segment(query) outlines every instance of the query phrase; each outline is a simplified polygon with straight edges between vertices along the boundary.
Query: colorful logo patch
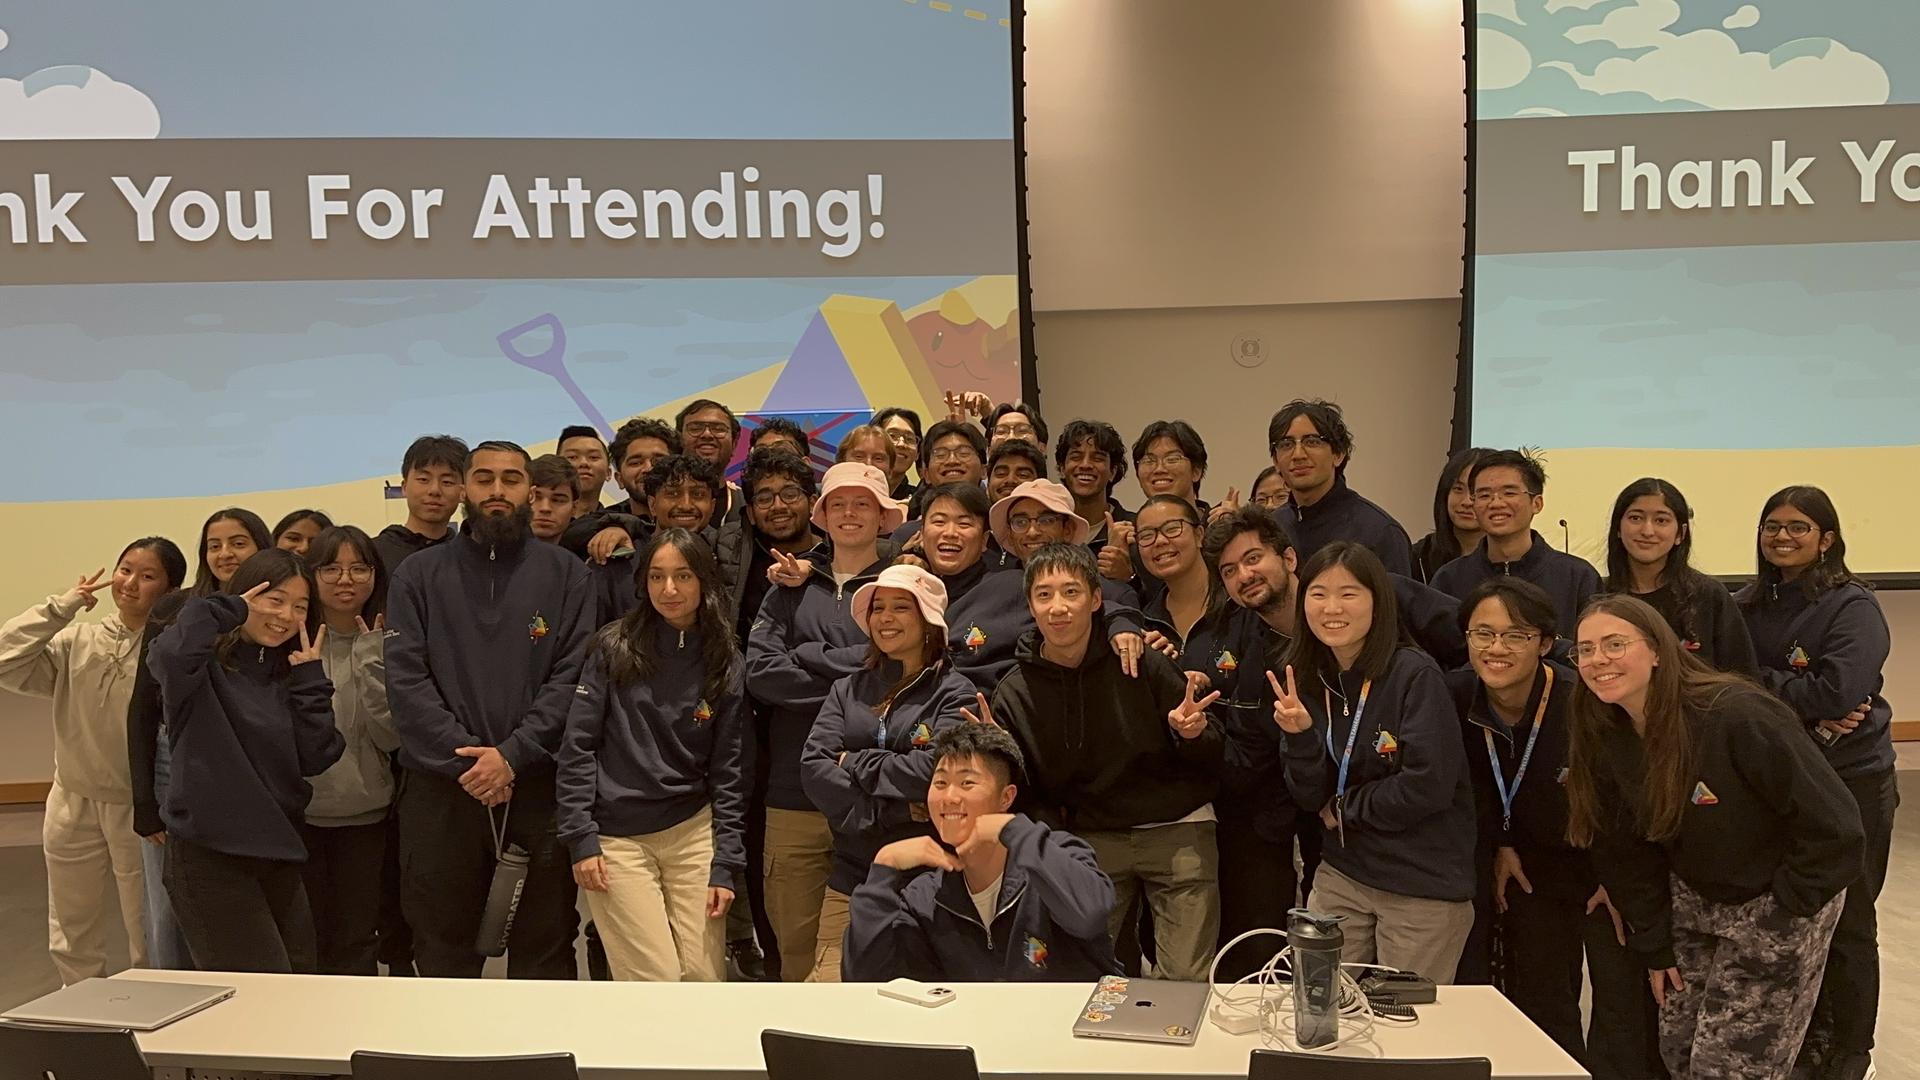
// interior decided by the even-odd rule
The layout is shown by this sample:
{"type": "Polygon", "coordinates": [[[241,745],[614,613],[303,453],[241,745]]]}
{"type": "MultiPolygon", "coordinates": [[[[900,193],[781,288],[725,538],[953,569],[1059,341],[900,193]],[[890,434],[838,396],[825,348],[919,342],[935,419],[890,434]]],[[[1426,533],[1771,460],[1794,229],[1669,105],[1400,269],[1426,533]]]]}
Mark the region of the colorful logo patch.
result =
{"type": "Polygon", "coordinates": [[[1697,782],[1691,797],[1692,804],[1706,806],[1717,805],[1719,801],[1717,796],[1702,782],[1697,782]]]}
{"type": "Polygon", "coordinates": [[[910,732],[910,742],[913,747],[922,747],[930,743],[932,735],[929,727],[925,722],[915,723],[910,732]]]}
{"type": "Polygon", "coordinates": [[[1216,669],[1224,675],[1232,673],[1237,670],[1238,662],[1230,650],[1222,650],[1215,662],[1216,669]]]}
{"type": "Polygon", "coordinates": [[[970,650],[977,651],[987,643],[987,634],[976,625],[971,625],[962,641],[970,650]]]}
{"type": "Polygon", "coordinates": [[[1028,935],[1025,942],[1025,954],[1027,961],[1033,968],[1042,970],[1046,968],[1049,955],[1049,949],[1046,943],[1034,936],[1028,935]]]}
{"type": "Polygon", "coordinates": [[[1787,657],[1787,662],[1790,667],[1796,670],[1805,670],[1810,664],[1810,659],[1804,649],[1796,643],[1790,650],[1787,657]]]}
{"type": "Polygon", "coordinates": [[[697,724],[703,724],[711,719],[713,715],[713,709],[703,697],[698,703],[692,714],[693,721],[697,724]]]}
{"type": "Polygon", "coordinates": [[[528,625],[528,629],[530,640],[536,641],[548,635],[549,631],[548,624],[540,614],[536,613],[532,620],[528,625]]]}
{"type": "Polygon", "coordinates": [[[1381,755],[1390,755],[1396,753],[1400,747],[1396,738],[1390,731],[1382,729],[1374,741],[1373,748],[1375,752],[1381,755]]]}

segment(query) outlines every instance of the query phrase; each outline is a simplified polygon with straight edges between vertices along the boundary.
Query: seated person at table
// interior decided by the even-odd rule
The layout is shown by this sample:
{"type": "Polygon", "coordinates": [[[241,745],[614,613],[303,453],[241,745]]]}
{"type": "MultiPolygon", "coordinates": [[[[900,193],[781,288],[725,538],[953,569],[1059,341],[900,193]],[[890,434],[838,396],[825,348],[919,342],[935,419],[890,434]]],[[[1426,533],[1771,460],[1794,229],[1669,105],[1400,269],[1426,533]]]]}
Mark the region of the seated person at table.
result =
{"type": "Polygon", "coordinates": [[[853,892],[843,968],[844,981],[883,981],[902,977],[926,981],[1086,981],[1119,972],[1107,928],[1114,892],[1085,841],[1008,811],[1016,797],[1023,767],[1021,754],[1009,733],[990,723],[969,723],[943,730],[934,740],[935,765],[927,803],[940,839],[922,836],[892,843],[879,850],[868,878],[853,892]]]}

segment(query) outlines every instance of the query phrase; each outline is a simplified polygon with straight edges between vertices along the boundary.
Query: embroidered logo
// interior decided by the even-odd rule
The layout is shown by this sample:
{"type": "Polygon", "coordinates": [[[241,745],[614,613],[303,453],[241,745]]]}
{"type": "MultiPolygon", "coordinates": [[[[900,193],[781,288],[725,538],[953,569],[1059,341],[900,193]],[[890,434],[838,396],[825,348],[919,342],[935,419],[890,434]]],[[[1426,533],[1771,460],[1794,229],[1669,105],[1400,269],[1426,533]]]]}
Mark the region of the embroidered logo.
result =
{"type": "Polygon", "coordinates": [[[1397,753],[1400,747],[1396,738],[1391,731],[1381,729],[1373,744],[1373,748],[1376,753],[1385,756],[1397,753]]]}
{"type": "Polygon", "coordinates": [[[1237,670],[1238,662],[1230,650],[1223,650],[1215,660],[1216,669],[1223,675],[1228,675],[1237,670]]]}
{"type": "Polygon", "coordinates": [[[985,632],[975,624],[970,626],[963,640],[964,644],[971,650],[976,652],[986,644],[987,636],[985,632]]]}
{"type": "Polygon", "coordinates": [[[925,722],[915,723],[910,732],[910,742],[913,747],[922,747],[930,743],[932,736],[929,726],[925,722]]]}
{"type": "Polygon", "coordinates": [[[532,620],[528,625],[528,629],[530,640],[537,642],[549,634],[548,624],[537,611],[532,620]]]}
{"type": "Polygon", "coordinates": [[[713,709],[703,697],[698,703],[692,714],[693,721],[697,724],[703,724],[711,719],[713,715],[713,709]]]}
{"type": "Polygon", "coordinates": [[[1025,948],[1025,955],[1029,964],[1036,969],[1045,970],[1049,954],[1049,949],[1046,943],[1034,936],[1030,935],[1026,937],[1025,948]]]}
{"type": "Polygon", "coordinates": [[[1702,782],[1697,782],[1691,797],[1691,802],[1696,805],[1705,806],[1717,805],[1719,801],[1717,796],[1702,782]]]}
{"type": "Polygon", "coordinates": [[[1788,666],[1796,670],[1805,670],[1810,664],[1810,659],[1804,649],[1796,643],[1791,648],[1787,657],[1788,666]]]}

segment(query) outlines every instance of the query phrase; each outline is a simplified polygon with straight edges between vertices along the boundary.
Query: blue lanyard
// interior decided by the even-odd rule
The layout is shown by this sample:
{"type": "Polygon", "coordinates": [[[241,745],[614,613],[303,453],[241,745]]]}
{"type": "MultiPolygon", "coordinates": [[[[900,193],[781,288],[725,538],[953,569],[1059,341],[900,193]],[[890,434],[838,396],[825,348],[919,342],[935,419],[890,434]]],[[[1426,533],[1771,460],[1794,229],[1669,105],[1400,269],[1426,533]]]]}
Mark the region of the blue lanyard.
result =
{"type": "MultiPolygon", "coordinates": [[[[1351,723],[1344,750],[1339,759],[1335,798],[1343,798],[1347,785],[1350,764],[1371,686],[1371,680],[1367,679],[1363,683],[1359,696],[1359,701],[1353,712],[1351,723]]],[[[1331,692],[1330,687],[1322,697],[1328,714],[1328,725],[1326,738],[1329,757],[1333,756],[1333,716],[1331,708],[1331,692]]]]}
{"type": "Polygon", "coordinates": [[[1553,684],[1553,668],[1544,666],[1545,680],[1531,730],[1510,789],[1506,783],[1491,731],[1482,729],[1494,783],[1503,807],[1503,831],[1510,831],[1513,802],[1523,780],[1542,728],[1553,684]]]}

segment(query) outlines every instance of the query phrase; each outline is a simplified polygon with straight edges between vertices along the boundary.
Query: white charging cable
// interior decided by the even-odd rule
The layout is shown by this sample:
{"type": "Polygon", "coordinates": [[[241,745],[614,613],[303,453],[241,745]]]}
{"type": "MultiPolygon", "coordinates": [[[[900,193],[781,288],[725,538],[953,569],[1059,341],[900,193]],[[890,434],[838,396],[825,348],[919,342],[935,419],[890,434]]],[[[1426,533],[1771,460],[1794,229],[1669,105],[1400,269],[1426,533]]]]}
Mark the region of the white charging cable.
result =
{"type": "Polygon", "coordinates": [[[1329,1043],[1311,1047],[1299,1046],[1292,1003],[1291,946],[1280,949],[1259,969],[1223,987],[1216,980],[1220,960],[1237,945],[1253,937],[1269,935],[1286,938],[1285,931],[1265,927],[1240,934],[1219,951],[1209,971],[1210,998],[1209,1019],[1217,1027],[1232,1034],[1244,1034],[1258,1029],[1269,1048],[1323,1052],[1369,1038],[1376,1021],[1405,1026],[1417,1025],[1418,1019],[1377,1014],[1349,970],[1398,970],[1378,965],[1341,964],[1336,990],[1339,1035],[1329,1043]]]}

